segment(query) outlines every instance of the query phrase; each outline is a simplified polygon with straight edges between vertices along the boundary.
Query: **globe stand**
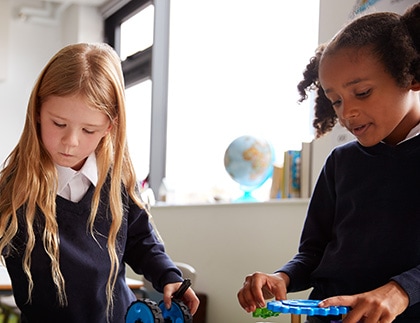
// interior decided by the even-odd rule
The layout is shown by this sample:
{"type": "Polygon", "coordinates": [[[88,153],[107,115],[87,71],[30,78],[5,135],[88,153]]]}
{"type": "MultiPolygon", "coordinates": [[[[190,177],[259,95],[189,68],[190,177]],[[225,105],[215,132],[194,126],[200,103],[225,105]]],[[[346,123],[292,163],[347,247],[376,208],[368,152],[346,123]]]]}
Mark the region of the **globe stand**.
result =
{"type": "Polygon", "coordinates": [[[258,198],[257,200],[252,194],[253,190],[244,190],[242,187],[241,189],[243,190],[244,194],[240,197],[235,200],[235,202],[241,203],[242,202],[258,202],[258,198]]]}

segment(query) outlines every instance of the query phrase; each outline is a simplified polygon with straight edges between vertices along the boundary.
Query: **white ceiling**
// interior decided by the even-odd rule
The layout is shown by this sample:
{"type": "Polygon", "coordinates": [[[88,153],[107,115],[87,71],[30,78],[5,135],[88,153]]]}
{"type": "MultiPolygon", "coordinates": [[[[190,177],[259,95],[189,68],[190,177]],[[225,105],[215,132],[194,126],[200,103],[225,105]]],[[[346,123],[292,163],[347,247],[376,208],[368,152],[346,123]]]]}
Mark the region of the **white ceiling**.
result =
{"type": "Polygon", "coordinates": [[[14,0],[13,2],[14,4],[21,3],[19,4],[23,6],[34,7],[42,7],[43,4],[47,2],[55,4],[59,3],[64,4],[81,4],[99,6],[109,1],[110,0],[25,0],[14,0]]]}
{"type": "Polygon", "coordinates": [[[29,22],[45,24],[56,25],[60,19],[61,15],[65,10],[65,9],[74,4],[96,6],[101,8],[113,2],[121,2],[121,0],[14,0],[13,4],[16,9],[16,13],[19,19],[29,22]]]}

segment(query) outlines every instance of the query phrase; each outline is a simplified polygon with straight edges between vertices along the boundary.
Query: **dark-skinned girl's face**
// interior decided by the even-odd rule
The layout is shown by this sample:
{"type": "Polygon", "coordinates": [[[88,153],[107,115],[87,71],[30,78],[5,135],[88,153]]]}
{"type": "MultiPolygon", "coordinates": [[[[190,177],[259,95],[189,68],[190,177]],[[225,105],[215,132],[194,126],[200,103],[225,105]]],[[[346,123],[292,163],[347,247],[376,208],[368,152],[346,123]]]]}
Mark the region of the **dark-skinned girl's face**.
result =
{"type": "Polygon", "coordinates": [[[356,49],[346,48],[331,52],[326,51],[321,59],[319,69],[319,77],[321,85],[332,104],[340,123],[350,131],[363,146],[372,146],[382,141],[390,145],[395,145],[404,139],[412,128],[420,122],[419,83],[414,83],[406,88],[399,87],[395,80],[386,70],[385,66],[367,49],[356,49]]]}

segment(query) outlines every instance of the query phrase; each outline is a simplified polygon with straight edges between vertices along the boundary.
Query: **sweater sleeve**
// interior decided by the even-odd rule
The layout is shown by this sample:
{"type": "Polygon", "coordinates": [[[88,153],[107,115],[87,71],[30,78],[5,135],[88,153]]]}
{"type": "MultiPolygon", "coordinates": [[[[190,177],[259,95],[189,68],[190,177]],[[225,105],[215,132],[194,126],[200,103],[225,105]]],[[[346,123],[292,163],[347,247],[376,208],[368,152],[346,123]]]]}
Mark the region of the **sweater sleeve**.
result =
{"type": "Polygon", "coordinates": [[[405,291],[409,297],[409,304],[410,306],[420,302],[420,266],[417,267],[402,273],[399,275],[392,277],[391,279],[398,283],[405,291]]]}
{"type": "Polygon", "coordinates": [[[311,278],[311,274],[318,266],[322,258],[326,246],[331,239],[334,216],[335,194],[334,184],[333,157],[330,155],[321,171],[316,184],[314,190],[308,209],[300,240],[298,252],[290,261],[276,271],[286,273],[290,278],[290,283],[288,288],[288,292],[295,292],[308,289],[312,287],[311,278]]]}
{"type": "Polygon", "coordinates": [[[165,284],[182,281],[182,274],[165,251],[164,245],[158,238],[149,219],[149,215],[145,210],[140,208],[135,203],[130,203],[128,214],[127,239],[124,256],[124,260],[137,274],[141,274],[152,283],[154,287],[157,291],[162,292],[165,284]]]}

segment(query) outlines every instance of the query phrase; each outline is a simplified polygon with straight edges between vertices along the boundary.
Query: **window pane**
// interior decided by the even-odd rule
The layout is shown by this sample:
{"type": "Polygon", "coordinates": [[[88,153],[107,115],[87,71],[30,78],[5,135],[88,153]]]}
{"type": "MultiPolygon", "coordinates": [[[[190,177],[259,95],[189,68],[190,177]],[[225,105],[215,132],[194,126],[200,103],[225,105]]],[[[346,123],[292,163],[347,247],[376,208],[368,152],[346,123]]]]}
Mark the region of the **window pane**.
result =
{"type": "Polygon", "coordinates": [[[151,110],[151,88],[152,82],[148,80],[126,89],[127,130],[127,138],[130,152],[138,180],[142,180],[146,178],[149,172],[150,142],[151,110]]]}
{"type": "Polygon", "coordinates": [[[121,24],[121,59],[124,60],[129,56],[139,51],[141,51],[153,45],[154,7],[153,5],[149,5],[149,6],[139,12],[138,13],[121,24]]]}
{"type": "Polygon", "coordinates": [[[301,142],[312,139],[311,118],[308,103],[299,105],[296,86],[302,78],[302,72],[313,54],[318,42],[318,28],[319,2],[314,0],[281,1],[277,0],[265,0],[257,3],[252,0],[219,0],[207,1],[183,0],[171,2],[169,67],[167,167],[166,172],[167,180],[181,197],[180,202],[184,202],[183,197],[187,193],[190,202],[196,202],[196,198],[211,197],[218,194],[235,198],[242,194],[237,183],[232,180],[224,168],[224,152],[232,140],[243,135],[261,136],[273,144],[278,161],[282,161],[284,150],[300,149],[301,142]]]}

